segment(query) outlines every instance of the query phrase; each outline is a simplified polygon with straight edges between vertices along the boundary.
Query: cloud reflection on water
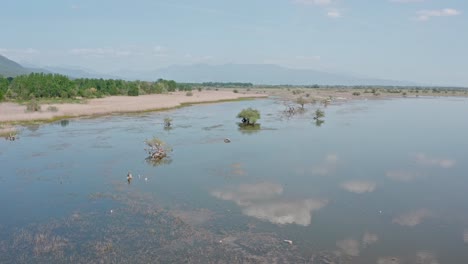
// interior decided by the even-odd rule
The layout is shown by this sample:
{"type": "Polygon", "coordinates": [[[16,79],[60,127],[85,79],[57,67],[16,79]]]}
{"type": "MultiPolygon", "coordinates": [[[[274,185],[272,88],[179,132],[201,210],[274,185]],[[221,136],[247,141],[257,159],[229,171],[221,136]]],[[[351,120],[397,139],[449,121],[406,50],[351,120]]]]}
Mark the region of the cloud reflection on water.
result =
{"type": "Polygon", "coordinates": [[[411,227],[415,226],[419,224],[425,219],[431,215],[430,211],[426,209],[420,209],[418,210],[412,211],[398,216],[393,219],[392,222],[403,226],[407,226],[411,227]]]}
{"type": "Polygon", "coordinates": [[[456,162],[456,160],[445,158],[439,158],[431,157],[424,153],[418,153],[414,155],[414,160],[419,164],[425,166],[429,166],[445,168],[450,168],[454,166],[456,162]]]}
{"type": "Polygon", "coordinates": [[[249,205],[258,200],[263,200],[271,198],[275,196],[283,193],[283,188],[281,185],[272,183],[264,182],[265,183],[249,184],[242,184],[235,188],[228,189],[222,190],[216,190],[211,193],[215,197],[223,200],[234,201],[237,205],[241,206],[245,206],[249,205]]]}
{"type": "Polygon", "coordinates": [[[379,239],[377,235],[369,232],[365,232],[363,236],[361,241],[354,239],[345,239],[337,241],[336,244],[340,252],[346,255],[356,257],[360,255],[361,250],[366,248],[371,245],[376,243],[379,239]]]}
{"type": "Polygon", "coordinates": [[[412,181],[421,176],[421,174],[416,172],[407,171],[401,170],[395,170],[393,171],[387,171],[386,173],[386,177],[395,181],[405,182],[409,182],[412,181]]]}
{"type": "Polygon", "coordinates": [[[346,182],[341,184],[341,186],[344,190],[355,193],[360,194],[368,192],[372,192],[375,191],[376,187],[376,183],[368,181],[359,181],[355,180],[357,181],[352,181],[346,182]]]}
{"type": "Polygon", "coordinates": [[[306,200],[292,201],[286,201],[270,202],[255,204],[245,207],[242,211],[245,215],[250,216],[277,224],[295,224],[305,226],[311,225],[312,212],[320,209],[325,206],[327,202],[322,200],[304,199],[306,200]]]}
{"type": "Polygon", "coordinates": [[[323,162],[313,167],[311,171],[312,174],[322,176],[326,176],[330,174],[336,170],[339,159],[337,155],[335,154],[328,154],[325,158],[323,162]]]}
{"type": "Polygon", "coordinates": [[[293,200],[286,200],[282,199],[283,187],[278,184],[265,182],[254,184],[242,184],[235,188],[229,188],[222,190],[217,190],[210,192],[213,196],[220,199],[234,202],[242,208],[243,214],[276,224],[295,224],[305,226],[310,225],[312,217],[312,212],[320,209],[327,204],[326,200],[311,199],[293,200]]]}

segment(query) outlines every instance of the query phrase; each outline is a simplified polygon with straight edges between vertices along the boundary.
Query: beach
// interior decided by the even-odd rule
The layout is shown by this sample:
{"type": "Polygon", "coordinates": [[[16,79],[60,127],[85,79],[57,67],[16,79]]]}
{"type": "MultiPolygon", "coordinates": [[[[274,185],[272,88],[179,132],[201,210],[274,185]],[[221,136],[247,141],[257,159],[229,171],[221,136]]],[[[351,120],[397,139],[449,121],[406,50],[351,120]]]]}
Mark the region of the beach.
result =
{"type": "Polygon", "coordinates": [[[84,103],[68,103],[46,104],[41,104],[41,111],[35,112],[26,112],[26,106],[20,104],[8,102],[0,103],[0,123],[34,121],[44,121],[68,117],[75,117],[101,115],[116,113],[125,113],[162,110],[172,108],[179,107],[185,104],[212,102],[233,100],[245,98],[257,98],[268,97],[264,94],[248,93],[235,93],[231,91],[193,91],[193,96],[187,96],[185,92],[175,92],[168,94],[155,94],[135,96],[113,96],[102,98],[88,100],[84,103]],[[57,107],[56,111],[48,111],[48,107],[57,107]]]}

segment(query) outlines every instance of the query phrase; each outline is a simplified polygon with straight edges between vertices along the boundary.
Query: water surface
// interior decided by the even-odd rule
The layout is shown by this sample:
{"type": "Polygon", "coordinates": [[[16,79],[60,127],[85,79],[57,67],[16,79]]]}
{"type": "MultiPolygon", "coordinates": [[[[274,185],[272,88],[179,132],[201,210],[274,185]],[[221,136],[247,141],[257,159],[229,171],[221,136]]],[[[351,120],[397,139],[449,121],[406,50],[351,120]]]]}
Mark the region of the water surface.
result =
{"type": "Polygon", "coordinates": [[[468,100],[452,98],[407,98],[392,100],[358,101],[329,105],[325,110],[325,123],[317,127],[312,117],[317,106],[308,105],[306,113],[287,118],[282,113],[286,106],[274,100],[260,100],[193,106],[166,112],[71,120],[67,122],[24,128],[17,142],[0,141],[0,211],[0,262],[106,262],[110,263],[187,262],[250,262],[371,263],[468,263],[468,168],[466,156],[468,147],[466,114],[468,110],[468,100]],[[156,136],[172,146],[171,163],[153,166],[145,161],[144,140],[156,136]],[[238,130],[235,117],[240,110],[247,107],[260,109],[262,130],[248,133],[238,130]],[[164,130],[163,117],[172,117],[174,129],[164,130]],[[125,179],[128,171],[133,173],[134,179],[129,185],[125,179]],[[231,143],[225,144],[223,138],[231,138],[231,143]],[[292,245],[282,240],[292,240],[292,245]]]}

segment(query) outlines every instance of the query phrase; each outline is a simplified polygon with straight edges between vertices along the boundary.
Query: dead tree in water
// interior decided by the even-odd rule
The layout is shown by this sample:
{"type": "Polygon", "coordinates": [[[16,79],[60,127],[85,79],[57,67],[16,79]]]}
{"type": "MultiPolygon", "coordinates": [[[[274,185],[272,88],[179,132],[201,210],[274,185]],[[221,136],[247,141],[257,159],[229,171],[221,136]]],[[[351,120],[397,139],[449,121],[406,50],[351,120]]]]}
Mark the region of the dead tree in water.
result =
{"type": "Polygon", "coordinates": [[[157,161],[161,160],[167,157],[169,152],[173,150],[167,146],[163,141],[155,137],[154,138],[150,140],[146,140],[145,142],[147,145],[149,147],[144,150],[148,151],[148,155],[149,153],[148,159],[153,159],[151,160],[157,161]]]}

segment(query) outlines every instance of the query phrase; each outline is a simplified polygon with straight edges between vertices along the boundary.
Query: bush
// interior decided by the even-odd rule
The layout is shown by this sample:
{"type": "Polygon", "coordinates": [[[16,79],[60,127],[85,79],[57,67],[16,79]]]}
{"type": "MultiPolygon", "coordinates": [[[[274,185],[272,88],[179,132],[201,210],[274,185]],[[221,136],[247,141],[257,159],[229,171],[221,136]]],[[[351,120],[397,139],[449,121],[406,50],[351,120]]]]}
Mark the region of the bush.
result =
{"type": "Polygon", "coordinates": [[[48,106],[47,111],[52,112],[57,112],[58,111],[58,107],[54,106],[48,106]]]}
{"type": "Polygon", "coordinates": [[[233,90],[234,93],[238,93],[238,90],[236,89],[233,90]]]}
{"type": "Polygon", "coordinates": [[[258,110],[251,108],[246,108],[248,109],[243,109],[237,116],[237,118],[242,118],[242,125],[255,125],[255,124],[260,117],[260,113],[258,110]]]}
{"type": "Polygon", "coordinates": [[[199,87],[196,89],[200,92],[203,90],[201,89],[203,88],[199,87]]]}
{"type": "Polygon", "coordinates": [[[133,87],[128,90],[128,95],[131,96],[139,96],[139,88],[137,87],[133,87]]]}
{"type": "Polygon", "coordinates": [[[315,112],[315,116],[314,119],[319,119],[324,117],[325,115],[324,111],[323,111],[319,109],[318,108],[315,112]]]}
{"type": "Polygon", "coordinates": [[[193,96],[193,93],[190,91],[189,90],[186,94],[186,96],[193,96]]]}
{"type": "Polygon", "coordinates": [[[34,97],[33,99],[32,99],[27,103],[26,107],[26,111],[29,112],[36,112],[41,110],[41,106],[40,105],[34,97]]]}
{"type": "Polygon", "coordinates": [[[164,118],[164,127],[166,128],[170,128],[172,124],[172,118],[168,117],[164,118]]]}
{"type": "Polygon", "coordinates": [[[360,92],[353,92],[352,95],[355,96],[360,96],[360,92]]]}

